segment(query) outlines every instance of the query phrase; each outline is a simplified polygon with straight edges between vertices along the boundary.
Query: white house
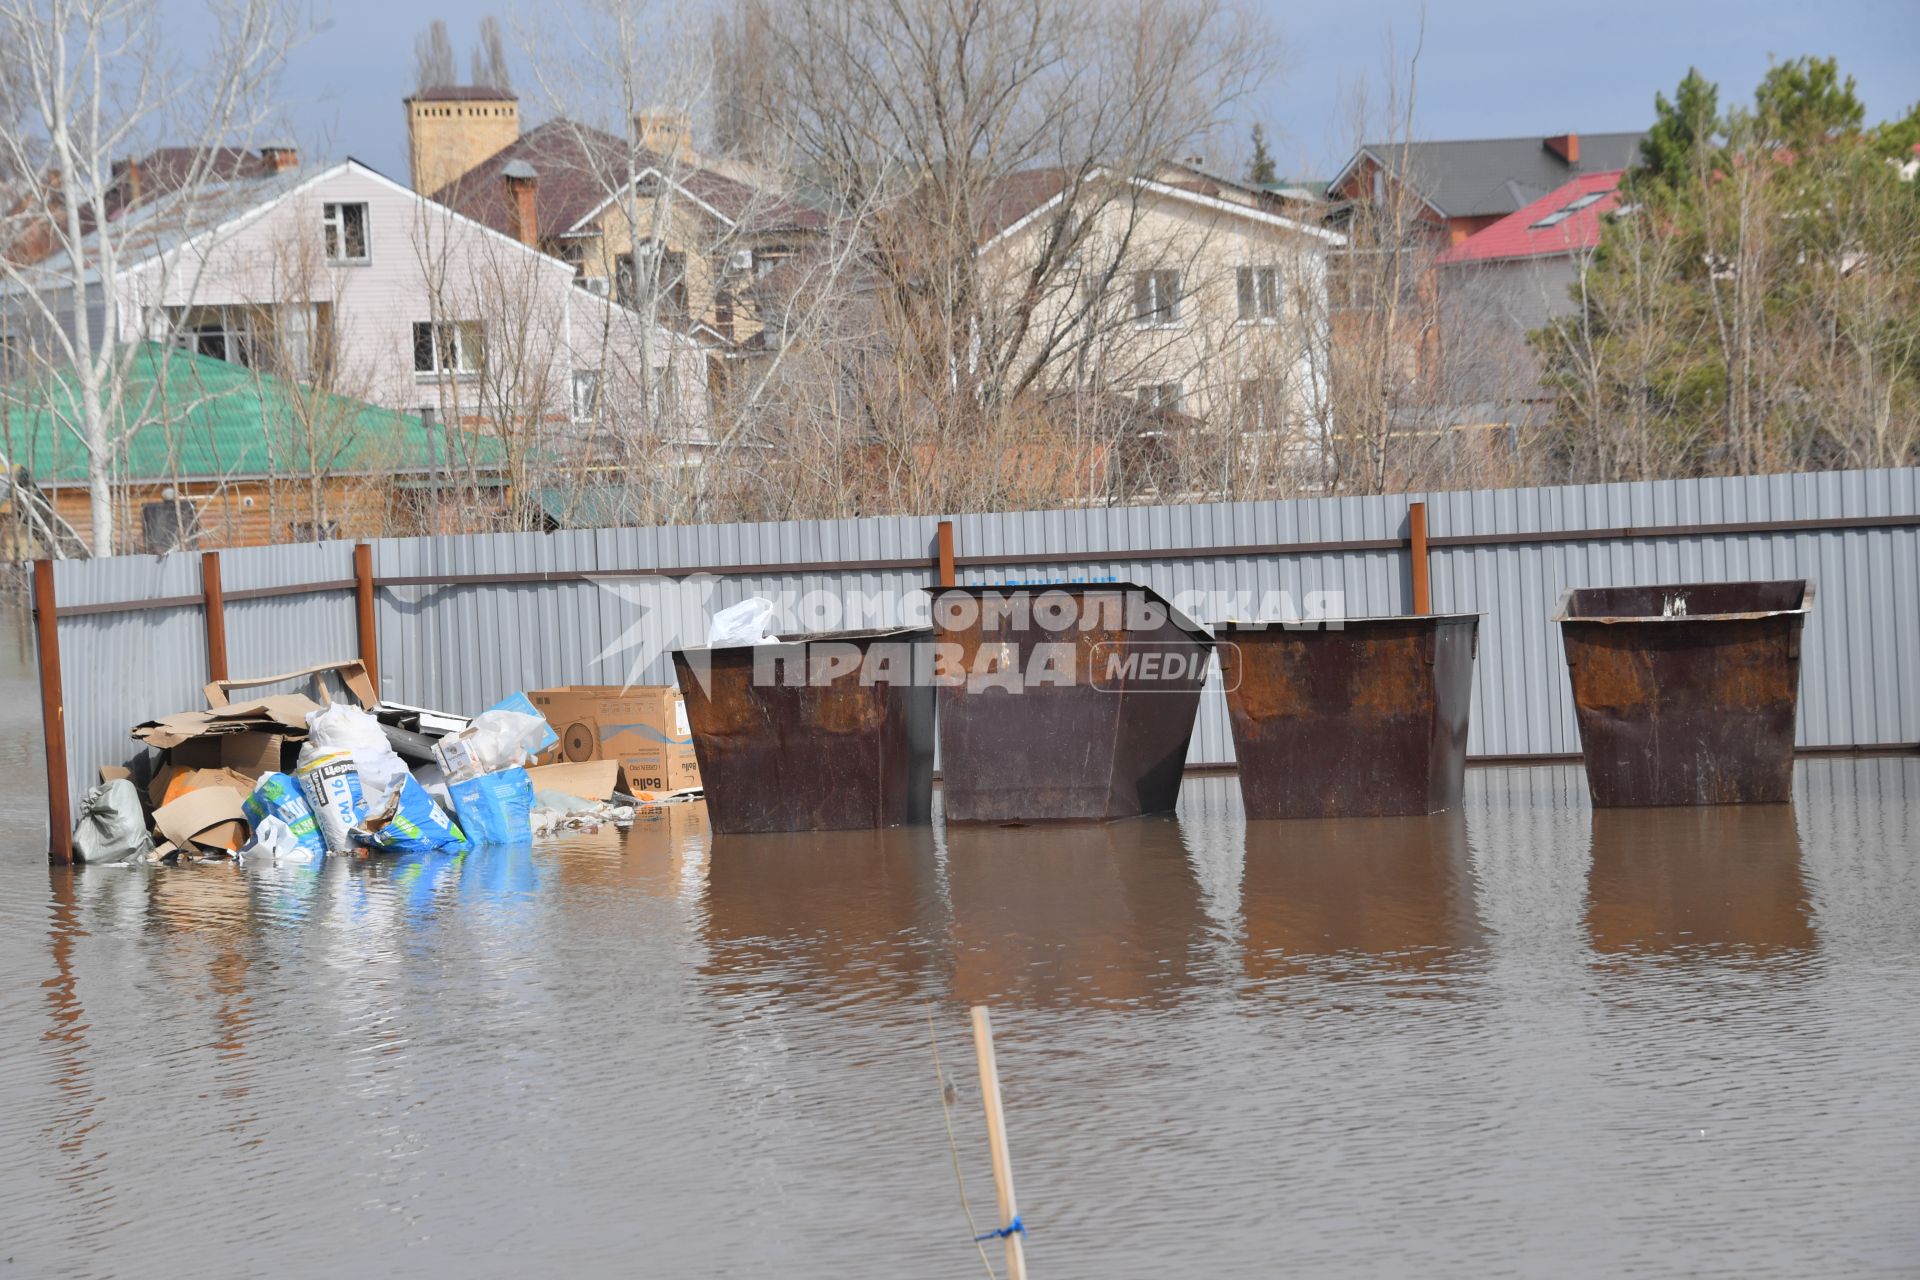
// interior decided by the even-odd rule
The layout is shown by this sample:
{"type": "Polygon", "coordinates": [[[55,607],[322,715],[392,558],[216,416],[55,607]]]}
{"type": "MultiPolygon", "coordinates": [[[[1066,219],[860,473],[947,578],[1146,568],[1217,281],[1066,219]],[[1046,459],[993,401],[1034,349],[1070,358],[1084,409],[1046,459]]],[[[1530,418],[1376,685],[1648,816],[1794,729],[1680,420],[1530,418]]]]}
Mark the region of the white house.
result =
{"type": "MultiPolygon", "coordinates": [[[[89,330],[126,342],[147,338],[176,341],[223,360],[263,365],[399,411],[431,408],[444,420],[563,455],[612,439],[644,438],[680,463],[695,457],[708,438],[704,358],[696,343],[577,286],[572,267],[431,200],[351,159],[316,172],[281,171],[197,193],[193,203],[164,197],[124,212],[111,224],[111,253],[89,252],[86,275],[89,330]]],[[[0,303],[17,338],[31,339],[35,309],[72,325],[72,272],[63,255],[35,265],[11,293],[30,286],[41,306],[0,303]]]]}

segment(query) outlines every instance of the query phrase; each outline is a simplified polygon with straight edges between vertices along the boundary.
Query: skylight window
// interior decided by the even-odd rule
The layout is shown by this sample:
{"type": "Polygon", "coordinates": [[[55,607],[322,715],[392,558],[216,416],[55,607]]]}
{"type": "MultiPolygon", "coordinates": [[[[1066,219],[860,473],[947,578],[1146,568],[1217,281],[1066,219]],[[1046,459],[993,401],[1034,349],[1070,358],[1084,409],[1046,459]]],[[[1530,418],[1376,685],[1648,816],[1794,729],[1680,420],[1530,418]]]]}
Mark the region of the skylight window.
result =
{"type": "Polygon", "coordinates": [[[1529,229],[1542,229],[1554,226],[1564,220],[1572,214],[1597,202],[1605,196],[1606,192],[1593,192],[1581,196],[1565,206],[1550,213],[1530,225],[1529,229]]]}

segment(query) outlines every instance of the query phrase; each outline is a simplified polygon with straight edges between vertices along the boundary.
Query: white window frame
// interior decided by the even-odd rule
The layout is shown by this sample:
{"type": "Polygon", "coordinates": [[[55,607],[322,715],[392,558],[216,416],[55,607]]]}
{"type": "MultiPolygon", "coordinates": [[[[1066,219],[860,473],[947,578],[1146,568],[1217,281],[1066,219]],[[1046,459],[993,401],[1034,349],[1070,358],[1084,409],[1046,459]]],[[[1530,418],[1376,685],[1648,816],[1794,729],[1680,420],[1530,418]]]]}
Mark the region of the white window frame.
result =
{"type": "Polygon", "coordinates": [[[326,261],[332,265],[366,266],[371,264],[370,206],[364,201],[323,202],[323,248],[326,261]],[[359,209],[360,236],[363,253],[357,256],[346,253],[348,233],[347,209],[359,209]]]}
{"type": "Polygon", "coordinates": [[[484,360],[485,338],[483,321],[415,321],[412,328],[412,358],[416,381],[433,381],[444,377],[467,378],[478,377],[484,360]],[[429,345],[432,367],[423,370],[419,365],[420,331],[424,325],[433,329],[433,340],[429,345]],[[454,355],[451,367],[444,363],[444,354],[450,347],[454,355]],[[477,355],[471,349],[473,335],[478,337],[480,350],[477,355]]]}
{"type": "Polygon", "coordinates": [[[1184,282],[1180,270],[1163,268],[1136,272],[1133,294],[1134,324],[1138,329],[1168,329],[1181,327],[1182,319],[1182,304],[1184,297],[1184,282]],[[1145,278],[1148,307],[1142,312],[1140,282],[1145,278]],[[1169,296],[1162,299],[1163,281],[1167,282],[1164,287],[1169,296]]]}
{"type": "Polygon", "coordinates": [[[577,423],[592,422],[596,415],[600,390],[601,372],[598,368],[588,369],[575,369],[572,375],[572,420],[577,423]]]}
{"type": "Polygon", "coordinates": [[[1281,277],[1279,268],[1271,265],[1247,265],[1238,268],[1236,274],[1236,292],[1237,324],[1279,324],[1282,308],[1281,277]]]}

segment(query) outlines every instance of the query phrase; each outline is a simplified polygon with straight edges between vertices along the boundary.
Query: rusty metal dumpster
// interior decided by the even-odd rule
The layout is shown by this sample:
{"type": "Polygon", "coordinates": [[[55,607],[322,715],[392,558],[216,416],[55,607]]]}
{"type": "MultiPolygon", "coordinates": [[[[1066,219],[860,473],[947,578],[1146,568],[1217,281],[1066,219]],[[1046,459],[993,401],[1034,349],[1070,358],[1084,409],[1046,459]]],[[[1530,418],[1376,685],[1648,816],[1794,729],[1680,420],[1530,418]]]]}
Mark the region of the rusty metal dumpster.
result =
{"type": "Polygon", "coordinates": [[[1212,645],[1209,635],[1149,587],[1128,583],[951,587],[936,599],[934,611],[944,815],[948,823],[1112,820],[1171,810],[1177,798],[1212,645]]]}
{"type": "Polygon", "coordinates": [[[1277,623],[1224,623],[1216,628],[1245,811],[1250,819],[1421,816],[1460,806],[1479,615],[1453,614],[1346,619],[1337,626],[1290,627],[1277,623]]]}
{"type": "Polygon", "coordinates": [[[1553,618],[1560,623],[1592,803],[1601,807],[1787,802],[1790,798],[1802,628],[1813,604],[1813,583],[1802,580],[1571,589],[1563,594],[1553,618]]]}
{"type": "Polygon", "coordinates": [[[715,833],[867,829],[930,821],[934,694],[921,667],[931,632],[923,628],[820,633],[782,638],[778,644],[676,650],[674,662],[715,833]]]}

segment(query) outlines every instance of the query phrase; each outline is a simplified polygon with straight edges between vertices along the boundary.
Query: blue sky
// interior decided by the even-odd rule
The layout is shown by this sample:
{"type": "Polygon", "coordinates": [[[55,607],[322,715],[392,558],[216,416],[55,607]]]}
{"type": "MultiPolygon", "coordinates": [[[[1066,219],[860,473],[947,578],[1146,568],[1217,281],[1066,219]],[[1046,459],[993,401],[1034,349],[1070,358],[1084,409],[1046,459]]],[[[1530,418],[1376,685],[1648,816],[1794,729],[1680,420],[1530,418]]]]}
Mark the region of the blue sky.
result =
{"type": "MultiPolygon", "coordinates": [[[[1672,87],[1691,64],[1722,85],[1724,95],[1747,96],[1774,56],[1833,55],[1856,78],[1871,121],[1903,113],[1920,95],[1920,5],[1911,0],[1747,0],[1743,3],[1635,0],[1551,7],[1534,0],[1464,3],[1428,0],[1415,130],[1429,139],[1642,129],[1651,118],[1653,94],[1672,87]]],[[[308,0],[319,31],[294,51],[282,82],[282,109],[309,155],[354,156],[404,181],[406,158],[401,99],[412,87],[413,39],[436,15],[447,19],[463,69],[482,14],[493,8],[512,33],[517,15],[546,14],[539,26],[556,31],[551,9],[566,7],[566,0],[549,0],[532,11],[520,0],[493,5],[445,0],[308,0]]],[[[1290,176],[1326,176],[1345,159],[1353,140],[1348,104],[1352,85],[1382,75],[1390,33],[1403,54],[1411,48],[1423,8],[1417,0],[1264,0],[1262,6],[1281,41],[1282,55],[1249,111],[1264,119],[1280,169],[1290,176]]],[[[1221,165],[1236,158],[1243,144],[1237,139],[1209,159],[1221,165]]]]}

